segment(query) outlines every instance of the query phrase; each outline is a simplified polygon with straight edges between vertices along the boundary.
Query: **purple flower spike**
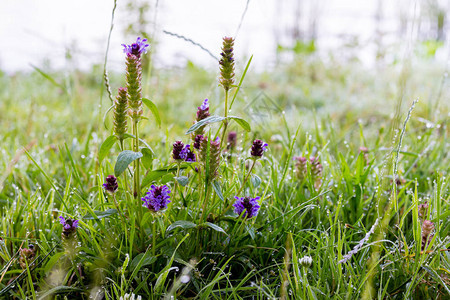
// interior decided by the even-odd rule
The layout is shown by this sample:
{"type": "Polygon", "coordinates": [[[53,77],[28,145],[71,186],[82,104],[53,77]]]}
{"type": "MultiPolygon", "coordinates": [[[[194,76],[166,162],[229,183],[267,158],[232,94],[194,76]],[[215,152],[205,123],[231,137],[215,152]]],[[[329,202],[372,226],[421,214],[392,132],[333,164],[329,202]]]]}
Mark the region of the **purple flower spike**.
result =
{"type": "Polygon", "coordinates": [[[236,201],[233,205],[235,208],[235,213],[241,216],[241,215],[245,218],[250,218],[255,217],[258,213],[260,206],[257,201],[261,198],[259,197],[252,198],[250,197],[239,197],[235,196],[236,201]]]}
{"type": "Polygon", "coordinates": [[[117,191],[118,187],[117,179],[114,175],[110,175],[106,177],[105,181],[107,181],[103,184],[103,188],[108,192],[112,194],[113,194],[117,191]]]}
{"type": "Polygon", "coordinates": [[[200,145],[202,140],[204,137],[204,136],[200,134],[201,135],[197,135],[195,136],[194,145],[194,149],[198,149],[196,150],[200,149],[200,145]]]}
{"type": "Polygon", "coordinates": [[[158,186],[152,185],[148,192],[146,196],[142,198],[144,202],[143,206],[154,212],[165,209],[170,202],[172,202],[168,199],[170,198],[169,193],[172,193],[166,185],[158,186]]]}
{"type": "Polygon", "coordinates": [[[198,107],[197,114],[197,122],[202,120],[210,116],[209,110],[209,106],[208,99],[205,99],[202,105],[198,107]]]}
{"type": "Polygon", "coordinates": [[[180,155],[181,158],[187,162],[194,162],[196,161],[196,157],[194,153],[191,151],[190,146],[188,143],[181,152],[180,155]]]}
{"type": "Polygon", "coordinates": [[[267,143],[263,143],[261,140],[257,139],[256,140],[255,139],[251,148],[251,156],[258,158],[262,157],[263,153],[268,150],[267,149],[268,144],[267,143]]]}
{"type": "Polygon", "coordinates": [[[147,51],[147,47],[149,47],[149,44],[144,43],[147,42],[147,39],[141,39],[139,36],[134,44],[129,45],[123,44],[121,45],[124,47],[123,52],[127,54],[128,55],[134,55],[138,57],[143,53],[146,53],[147,51]]]}
{"type": "Polygon", "coordinates": [[[173,146],[172,155],[175,160],[184,160],[183,154],[185,157],[185,155],[183,152],[185,149],[184,143],[181,141],[177,141],[173,143],[173,146]]]}
{"type": "Polygon", "coordinates": [[[65,219],[62,215],[58,218],[60,219],[60,223],[62,224],[64,229],[63,231],[69,233],[74,232],[78,226],[78,220],[67,218],[69,219],[65,219]]]}
{"type": "Polygon", "coordinates": [[[205,99],[203,103],[199,108],[200,109],[205,110],[209,109],[209,106],[208,99],[205,99]]]}

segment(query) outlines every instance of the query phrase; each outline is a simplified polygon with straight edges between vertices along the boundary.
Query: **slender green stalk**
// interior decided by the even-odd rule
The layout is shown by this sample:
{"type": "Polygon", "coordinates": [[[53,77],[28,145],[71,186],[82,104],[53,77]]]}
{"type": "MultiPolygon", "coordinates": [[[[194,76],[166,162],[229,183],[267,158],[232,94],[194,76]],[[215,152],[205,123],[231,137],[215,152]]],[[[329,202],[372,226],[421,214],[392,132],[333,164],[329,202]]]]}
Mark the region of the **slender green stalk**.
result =
{"type": "Polygon", "coordinates": [[[154,215],[152,217],[152,248],[151,246],[152,251],[152,255],[155,256],[156,250],[156,219],[154,215]]]}
{"type": "MultiPolygon", "coordinates": [[[[140,159],[138,159],[134,161],[134,193],[133,193],[135,198],[138,199],[140,198],[140,173],[139,175],[140,167],[140,159]]],[[[138,123],[138,119],[134,119],[136,120],[133,120],[133,134],[135,135],[134,144],[134,150],[135,152],[139,152],[139,138],[138,123]]]]}
{"type": "Polygon", "coordinates": [[[223,127],[222,137],[220,143],[220,147],[222,150],[222,144],[225,139],[228,123],[228,118],[227,120],[228,114],[228,90],[225,90],[225,109],[224,114],[225,120],[223,120],[224,128],[223,127]]]}
{"type": "Polygon", "coordinates": [[[253,159],[253,162],[251,168],[250,168],[248,173],[244,179],[244,180],[241,187],[237,193],[238,196],[242,191],[244,187],[246,182],[251,174],[252,171],[256,163],[256,159],[253,159]]]}

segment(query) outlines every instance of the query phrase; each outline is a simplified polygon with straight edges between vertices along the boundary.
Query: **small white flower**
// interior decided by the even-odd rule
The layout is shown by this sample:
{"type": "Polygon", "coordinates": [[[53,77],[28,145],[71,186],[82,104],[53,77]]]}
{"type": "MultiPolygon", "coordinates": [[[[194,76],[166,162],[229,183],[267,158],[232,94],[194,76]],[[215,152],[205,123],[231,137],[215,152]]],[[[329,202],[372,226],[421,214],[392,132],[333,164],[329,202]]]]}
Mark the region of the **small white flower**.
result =
{"type": "Polygon", "coordinates": [[[313,262],[312,258],[309,256],[304,256],[303,258],[299,259],[299,263],[304,267],[310,267],[313,262]]]}

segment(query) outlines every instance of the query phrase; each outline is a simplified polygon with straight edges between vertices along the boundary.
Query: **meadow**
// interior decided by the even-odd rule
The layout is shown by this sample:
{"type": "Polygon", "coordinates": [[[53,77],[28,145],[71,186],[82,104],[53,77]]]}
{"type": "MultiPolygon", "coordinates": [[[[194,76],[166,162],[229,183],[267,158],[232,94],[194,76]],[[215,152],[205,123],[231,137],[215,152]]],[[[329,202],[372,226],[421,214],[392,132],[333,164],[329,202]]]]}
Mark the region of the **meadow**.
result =
{"type": "Polygon", "coordinates": [[[0,131],[1,135],[0,184],[0,298],[21,299],[253,299],[450,299],[449,149],[449,97],[448,66],[436,63],[432,58],[417,54],[368,68],[354,60],[342,61],[312,53],[295,53],[292,61],[263,72],[252,71],[251,59],[235,62],[231,40],[225,38],[221,63],[216,70],[208,70],[189,62],[184,68],[160,69],[152,67],[151,54],[140,41],[133,42],[124,57],[124,73],[108,73],[106,87],[103,66],[94,66],[91,72],[36,70],[32,73],[0,74],[0,131]]]}

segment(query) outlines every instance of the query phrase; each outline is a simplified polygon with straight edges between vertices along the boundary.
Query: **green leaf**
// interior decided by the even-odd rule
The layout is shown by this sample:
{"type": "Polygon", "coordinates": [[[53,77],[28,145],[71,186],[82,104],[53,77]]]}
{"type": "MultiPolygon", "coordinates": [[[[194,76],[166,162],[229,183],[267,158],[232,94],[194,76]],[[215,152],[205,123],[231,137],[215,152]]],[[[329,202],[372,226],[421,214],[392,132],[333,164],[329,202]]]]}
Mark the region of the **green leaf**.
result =
{"type": "Polygon", "coordinates": [[[100,164],[106,156],[108,153],[109,155],[110,150],[116,142],[118,140],[116,136],[114,135],[112,135],[107,138],[104,141],[100,147],[99,152],[99,157],[98,155],[99,161],[100,164]]]}
{"type": "Polygon", "coordinates": [[[215,191],[218,197],[223,201],[224,201],[224,199],[221,189],[220,183],[218,181],[214,180],[212,184],[215,191]]]}
{"type": "Polygon", "coordinates": [[[148,148],[141,148],[141,151],[143,155],[142,159],[142,163],[146,169],[150,169],[152,168],[152,164],[154,157],[153,152],[148,148]]]}
{"type": "Polygon", "coordinates": [[[260,185],[262,181],[260,177],[255,174],[252,174],[251,181],[254,187],[255,188],[256,188],[260,185]]]}
{"type": "Polygon", "coordinates": [[[140,267],[153,264],[156,261],[157,257],[155,256],[151,256],[151,253],[147,252],[143,253],[141,253],[134,257],[129,268],[134,269],[139,266],[140,267]]]}
{"type": "MultiPolygon", "coordinates": [[[[152,182],[172,172],[177,171],[177,167],[173,167],[169,166],[167,167],[151,171],[147,173],[141,183],[142,188],[146,186],[152,182]]],[[[189,165],[189,163],[184,163],[180,164],[180,169],[186,169],[189,165]]]]}
{"type": "Polygon", "coordinates": [[[214,230],[218,232],[225,233],[223,234],[228,235],[225,231],[224,229],[217,225],[209,222],[206,222],[202,224],[201,223],[200,227],[205,227],[205,226],[209,227],[214,230]]]}
{"type": "Polygon", "coordinates": [[[161,184],[165,184],[169,182],[173,181],[173,180],[175,177],[175,175],[171,173],[164,175],[161,179],[161,184]]]}
{"type": "Polygon", "coordinates": [[[155,170],[146,174],[143,180],[142,179],[141,187],[145,187],[146,186],[152,182],[169,173],[169,171],[167,170],[155,170]]]}
{"type": "Polygon", "coordinates": [[[179,227],[183,229],[188,229],[197,227],[198,226],[194,223],[189,221],[179,220],[181,221],[177,221],[168,226],[166,230],[166,234],[175,229],[179,227]]]}
{"type": "Polygon", "coordinates": [[[71,292],[83,292],[83,290],[82,289],[69,286],[57,286],[53,288],[48,290],[44,293],[39,295],[40,296],[39,299],[47,299],[47,297],[53,296],[57,294],[68,294],[71,292]]]}
{"type": "Polygon", "coordinates": [[[121,152],[118,156],[114,169],[115,176],[118,177],[124,172],[131,162],[142,157],[143,155],[142,153],[138,152],[134,152],[130,150],[126,150],[122,152],[121,152]]]}
{"type": "Polygon", "coordinates": [[[115,209],[109,209],[105,211],[94,211],[95,216],[93,216],[89,213],[82,217],[83,219],[88,220],[101,219],[118,213],[119,212],[115,209]]]}
{"type": "Polygon", "coordinates": [[[189,180],[190,179],[186,176],[178,176],[180,177],[175,177],[175,178],[178,182],[180,185],[185,186],[188,184],[189,180]]]}
{"type": "Polygon", "coordinates": [[[226,117],[216,116],[211,116],[199,121],[192,125],[186,133],[187,134],[193,133],[194,132],[198,129],[208,124],[213,123],[220,122],[226,119],[224,118],[226,117]]]}
{"type": "Polygon", "coordinates": [[[239,117],[235,116],[230,116],[227,118],[235,120],[242,128],[248,132],[252,131],[251,130],[251,127],[249,123],[243,119],[239,117]]]}
{"type": "Polygon", "coordinates": [[[161,128],[161,120],[158,109],[157,108],[155,104],[150,100],[146,98],[142,98],[142,102],[150,109],[157,123],[159,128],[161,128]]]}

